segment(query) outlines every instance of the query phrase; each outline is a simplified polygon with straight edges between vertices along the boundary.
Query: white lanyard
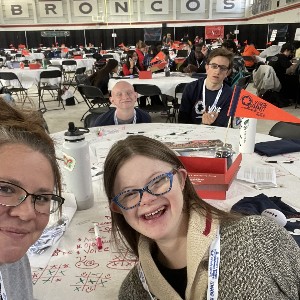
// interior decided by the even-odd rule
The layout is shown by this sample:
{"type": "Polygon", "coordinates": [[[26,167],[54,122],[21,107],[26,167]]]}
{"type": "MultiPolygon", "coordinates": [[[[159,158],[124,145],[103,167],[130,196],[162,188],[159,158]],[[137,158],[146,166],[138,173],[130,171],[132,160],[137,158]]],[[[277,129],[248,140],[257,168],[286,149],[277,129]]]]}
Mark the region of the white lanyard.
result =
{"type": "MultiPolygon", "coordinates": [[[[210,113],[216,110],[216,106],[221,95],[222,94],[223,84],[222,84],[221,88],[219,90],[212,106],[208,108],[208,113],[210,113]]],[[[205,93],[206,83],[206,79],[205,79],[203,84],[202,93],[202,98],[203,108],[206,109],[205,104],[205,93]]]]}
{"type": "MultiPolygon", "coordinates": [[[[218,280],[219,276],[220,254],[220,239],[219,226],[216,233],[216,237],[212,242],[210,246],[209,254],[208,275],[208,283],[207,296],[207,300],[217,300],[218,296],[218,280]]],[[[150,296],[151,300],[157,300],[157,298],[152,295],[150,291],[141,265],[138,261],[137,267],[140,280],[144,288],[148,293],[150,296]]]]}
{"type": "Polygon", "coordinates": [[[216,235],[216,237],[213,241],[210,246],[209,258],[208,271],[208,283],[207,296],[207,300],[217,300],[218,298],[218,280],[219,276],[220,254],[220,238],[219,227],[218,227],[216,235]]]}
{"type": "Polygon", "coordinates": [[[1,295],[1,299],[6,300],[8,299],[7,296],[5,289],[2,275],[1,270],[0,272],[0,287],[1,295]]]}
{"type": "Polygon", "coordinates": [[[146,281],[145,275],[141,266],[140,262],[138,262],[137,267],[140,280],[144,288],[148,293],[151,299],[152,300],[157,300],[157,298],[152,295],[149,289],[148,285],[146,281]]]}
{"type": "MultiPolygon", "coordinates": [[[[114,117],[114,121],[115,125],[118,125],[117,113],[115,110],[114,117]]],[[[136,111],[134,108],[134,114],[132,124],[136,124],[136,111]]]]}

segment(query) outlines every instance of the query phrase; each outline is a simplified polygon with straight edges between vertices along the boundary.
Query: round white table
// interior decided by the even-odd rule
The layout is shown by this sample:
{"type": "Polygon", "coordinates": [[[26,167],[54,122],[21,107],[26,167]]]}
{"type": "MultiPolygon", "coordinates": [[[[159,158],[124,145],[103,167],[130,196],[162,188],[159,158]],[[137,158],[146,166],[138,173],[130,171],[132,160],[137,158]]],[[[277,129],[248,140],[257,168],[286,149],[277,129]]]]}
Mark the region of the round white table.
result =
{"type": "MultiPolygon", "coordinates": [[[[24,88],[28,89],[35,85],[38,85],[38,83],[40,79],[40,73],[44,71],[58,70],[57,69],[56,67],[49,67],[46,69],[41,68],[39,69],[29,69],[29,67],[25,67],[24,69],[18,68],[13,69],[9,69],[5,68],[6,69],[1,69],[1,72],[10,72],[15,73],[18,77],[21,83],[24,88]]],[[[17,80],[5,81],[1,80],[1,82],[3,81],[3,85],[10,85],[14,87],[20,87],[20,85],[18,81],[17,80]]],[[[52,84],[56,84],[58,80],[51,79],[47,80],[52,84]]]]}
{"type": "Polygon", "coordinates": [[[124,80],[132,84],[150,84],[155,85],[159,87],[162,93],[171,96],[175,97],[175,87],[180,83],[188,83],[197,80],[197,78],[192,78],[188,75],[180,72],[172,72],[170,77],[165,77],[164,72],[160,72],[162,73],[153,73],[152,75],[152,79],[127,78],[130,76],[125,76],[125,78],[117,79],[112,78],[109,80],[108,89],[111,90],[118,80],[124,80]]]}
{"type": "MultiPolygon", "coordinates": [[[[118,291],[122,281],[128,272],[135,264],[134,258],[125,253],[116,252],[110,243],[111,223],[110,213],[102,185],[102,175],[98,175],[93,178],[95,201],[94,207],[83,211],[77,211],[74,215],[71,222],[59,244],[49,250],[48,259],[42,255],[37,258],[41,268],[32,267],[35,299],[40,300],[44,299],[61,300],[63,291],[64,298],[75,300],[117,299],[118,291]],[[96,246],[93,226],[94,222],[98,224],[103,244],[103,250],[98,250],[96,246]],[[46,268],[42,265],[46,260],[46,268]]],[[[101,172],[105,158],[111,146],[117,141],[133,134],[142,134],[156,139],[163,142],[170,142],[183,143],[193,140],[224,139],[226,128],[199,125],[177,124],[153,124],[120,125],[92,128],[86,136],[86,140],[90,142],[92,168],[94,173],[101,172]]],[[[300,204],[297,197],[300,193],[299,177],[291,174],[287,169],[285,165],[273,164],[276,169],[277,177],[277,183],[282,187],[257,191],[252,184],[236,180],[232,184],[227,194],[227,200],[205,200],[213,205],[224,210],[229,210],[231,206],[245,196],[253,196],[263,193],[269,196],[279,196],[286,203],[300,210],[300,204]]],[[[253,153],[243,155],[241,166],[266,166],[266,158],[253,153]]],[[[227,142],[232,144],[234,150],[238,152],[239,130],[235,129],[229,129],[227,142]]],[[[294,159],[295,168],[299,164],[300,152],[271,158],[273,160],[294,159]]],[[[52,135],[57,144],[58,157],[62,157],[61,147],[63,142],[63,131],[52,135]]],[[[275,140],[276,138],[266,135],[256,134],[256,142],[275,140]]],[[[63,206],[63,214],[67,214],[67,210],[73,208],[71,200],[63,206]]]]}
{"type": "MultiPolygon", "coordinates": [[[[96,60],[92,58],[76,59],[63,59],[60,58],[56,59],[52,59],[50,60],[51,64],[55,66],[56,65],[62,65],[62,61],[67,60],[75,60],[77,63],[77,68],[84,67],[86,67],[86,71],[89,71],[93,69],[93,66],[96,60]]],[[[68,68],[70,68],[69,65],[68,68]]]]}

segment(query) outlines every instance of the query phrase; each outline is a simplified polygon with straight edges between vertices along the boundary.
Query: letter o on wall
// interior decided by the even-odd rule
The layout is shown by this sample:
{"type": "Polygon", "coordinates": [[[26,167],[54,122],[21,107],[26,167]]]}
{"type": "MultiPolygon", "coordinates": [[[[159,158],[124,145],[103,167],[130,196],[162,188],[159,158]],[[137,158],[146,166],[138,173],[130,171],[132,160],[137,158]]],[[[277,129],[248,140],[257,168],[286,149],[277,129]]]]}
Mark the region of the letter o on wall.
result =
{"type": "Polygon", "coordinates": [[[200,1],[196,0],[188,0],[186,3],[186,8],[190,11],[195,11],[199,9],[200,7],[200,1]]]}
{"type": "Polygon", "coordinates": [[[79,7],[79,11],[83,14],[88,14],[92,12],[93,8],[91,4],[87,2],[84,2],[80,4],[79,7]]]}

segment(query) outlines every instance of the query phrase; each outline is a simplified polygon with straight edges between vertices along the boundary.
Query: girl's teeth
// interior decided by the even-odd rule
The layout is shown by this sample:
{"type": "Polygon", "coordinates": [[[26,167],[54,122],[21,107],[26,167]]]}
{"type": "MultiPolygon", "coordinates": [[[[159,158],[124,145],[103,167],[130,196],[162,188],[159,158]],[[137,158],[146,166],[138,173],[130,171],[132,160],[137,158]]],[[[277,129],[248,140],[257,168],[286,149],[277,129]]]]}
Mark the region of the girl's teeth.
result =
{"type": "Polygon", "coordinates": [[[164,209],[162,208],[159,209],[151,213],[147,214],[144,215],[147,217],[152,216],[158,213],[164,209]]]}

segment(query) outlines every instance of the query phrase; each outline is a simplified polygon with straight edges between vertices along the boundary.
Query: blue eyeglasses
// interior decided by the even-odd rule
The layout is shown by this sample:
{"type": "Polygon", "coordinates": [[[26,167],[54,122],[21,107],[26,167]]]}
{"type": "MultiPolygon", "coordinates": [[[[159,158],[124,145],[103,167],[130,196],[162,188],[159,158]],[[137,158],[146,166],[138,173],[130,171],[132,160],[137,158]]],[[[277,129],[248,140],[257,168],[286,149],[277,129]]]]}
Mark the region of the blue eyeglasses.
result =
{"type": "Polygon", "coordinates": [[[133,189],[124,191],[115,196],[112,200],[115,203],[121,208],[125,210],[129,210],[136,207],[140,205],[142,197],[144,192],[147,192],[153,195],[158,196],[163,195],[169,192],[172,188],[173,179],[173,175],[177,173],[177,169],[173,169],[173,170],[167,173],[162,174],[154,178],[141,189],[133,189]]]}

